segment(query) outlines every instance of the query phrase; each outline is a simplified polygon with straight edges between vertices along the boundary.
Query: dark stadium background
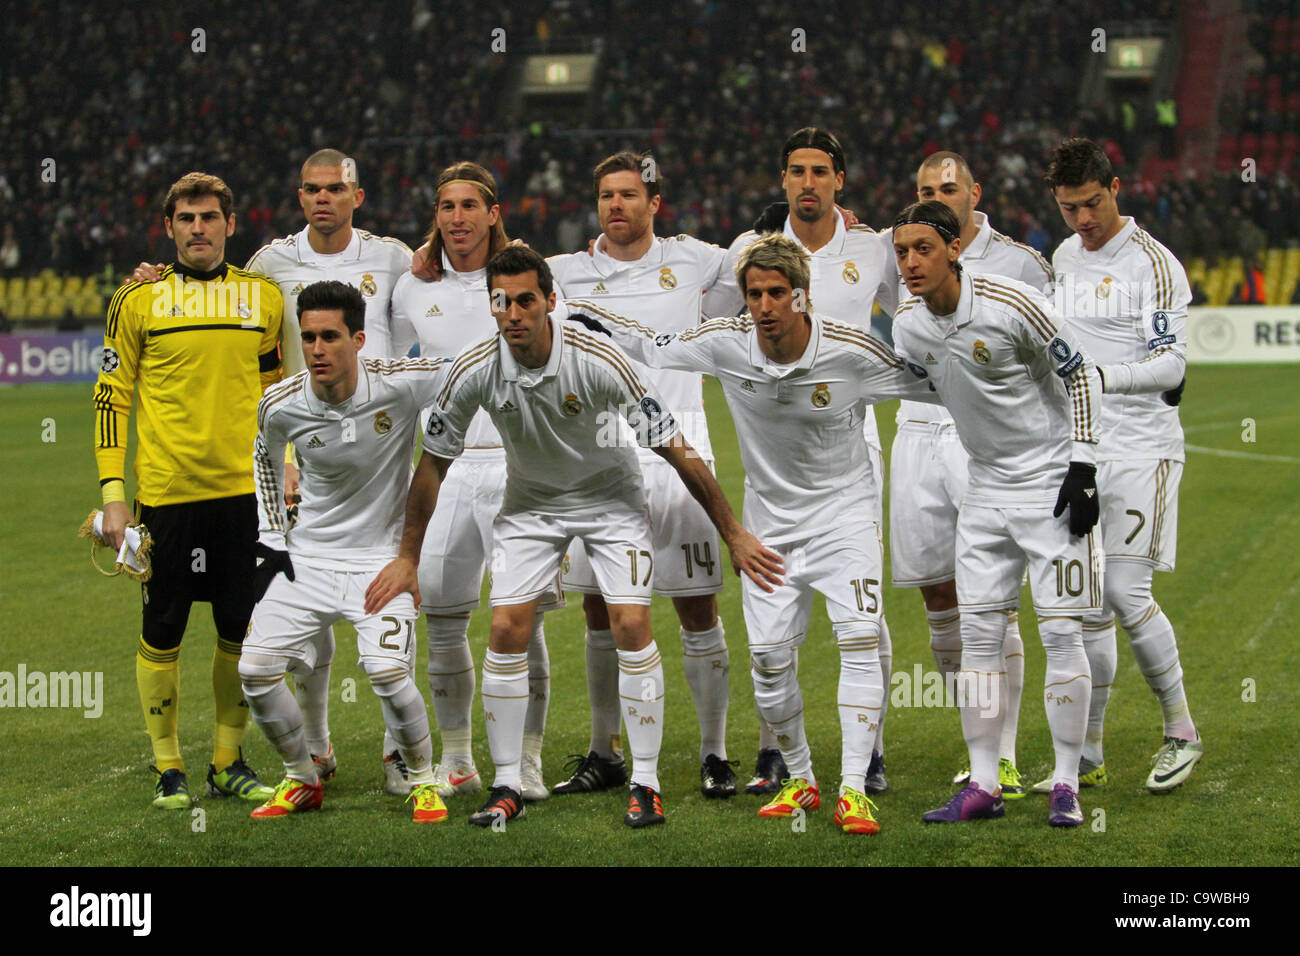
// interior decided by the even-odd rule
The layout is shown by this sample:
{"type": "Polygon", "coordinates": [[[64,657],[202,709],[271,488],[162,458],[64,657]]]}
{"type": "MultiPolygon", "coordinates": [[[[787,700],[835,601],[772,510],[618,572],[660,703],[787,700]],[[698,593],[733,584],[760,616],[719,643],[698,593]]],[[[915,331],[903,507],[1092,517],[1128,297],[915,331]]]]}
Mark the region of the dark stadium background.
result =
{"type": "Polygon", "coordinates": [[[1300,8],[1280,0],[1033,2],[947,0],[939,4],[737,2],[425,2],[255,4],[240,2],[146,4],[105,1],[8,3],[0,59],[4,104],[0,124],[0,271],[5,279],[44,276],[44,283],[0,289],[0,304],[16,322],[48,323],[71,310],[98,321],[101,298],[138,260],[171,258],[158,209],[167,185],[192,168],[218,173],[235,189],[240,221],[227,258],[241,265],[262,243],[303,227],[294,192],[301,159],[324,145],[354,154],[367,195],[357,225],[416,245],[429,225],[432,179],[450,161],[469,157],[486,164],[499,178],[508,232],[548,254],[578,248],[597,233],[588,171],[599,158],[624,146],[653,151],[667,199],[657,229],[728,244],[778,192],[779,145],[790,131],[808,124],[829,126],[844,142],[850,161],[842,202],[879,228],[911,197],[911,178],[921,156],[943,147],[964,153],[985,189],[982,206],[998,229],[1050,255],[1065,228],[1040,181],[1049,149],[1067,134],[1089,135],[1105,143],[1124,183],[1120,207],[1172,248],[1211,300],[1228,300],[1254,260],[1265,270],[1272,300],[1290,301],[1297,282],[1281,249],[1298,244],[1296,166],[1300,149],[1300,8]],[[596,75],[590,94],[528,101],[516,94],[525,57],[541,53],[596,52],[596,75]],[[1123,37],[1161,37],[1167,42],[1158,70],[1149,80],[1099,82],[1098,28],[1112,45],[1123,37]],[[1178,126],[1158,127],[1155,103],[1171,98],[1177,103],[1178,126]],[[1245,157],[1257,163],[1252,182],[1242,182],[1245,157]],[[496,30],[504,30],[505,53],[491,51],[496,30]],[[96,277],[98,286],[61,282],[71,276],[96,277]],[[204,30],[204,53],[193,52],[195,29],[204,30]],[[794,30],[802,30],[805,53],[792,51],[794,30]]]}

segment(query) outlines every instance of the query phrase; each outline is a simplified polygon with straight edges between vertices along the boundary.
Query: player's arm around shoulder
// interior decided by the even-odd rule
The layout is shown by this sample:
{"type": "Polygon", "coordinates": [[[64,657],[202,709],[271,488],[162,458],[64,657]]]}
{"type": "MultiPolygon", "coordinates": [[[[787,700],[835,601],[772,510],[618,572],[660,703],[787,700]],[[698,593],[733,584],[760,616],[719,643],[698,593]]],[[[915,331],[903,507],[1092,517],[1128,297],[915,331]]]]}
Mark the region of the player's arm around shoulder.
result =
{"type": "Polygon", "coordinates": [[[859,327],[831,320],[823,320],[823,336],[831,346],[839,351],[859,384],[861,397],[870,405],[894,398],[901,398],[934,404],[941,403],[924,367],[916,363],[905,360],[896,349],[859,327]]]}
{"type": "Polygon", "coordinates": [[[590,332],[609,337],[620,350],[648,367],[706,373],[714,372],[715,365],[713,350],[720,336],[707,334],[727,331],[743,324],[740,319],[709,320],[679,333],[663,332],[611,311],[589,300],[567,300],[568,311],[567,320],[585,326],[590,332]]]}

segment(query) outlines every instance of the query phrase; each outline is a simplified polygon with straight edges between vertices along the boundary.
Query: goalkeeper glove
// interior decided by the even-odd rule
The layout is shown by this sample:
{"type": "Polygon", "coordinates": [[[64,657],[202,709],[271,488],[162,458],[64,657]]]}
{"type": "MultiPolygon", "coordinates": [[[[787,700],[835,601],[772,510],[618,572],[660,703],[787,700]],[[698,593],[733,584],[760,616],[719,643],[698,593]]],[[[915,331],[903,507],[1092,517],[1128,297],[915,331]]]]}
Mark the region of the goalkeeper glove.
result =
{"type": "Polygon", "coordinates": [[[1071,462],[1061,487],[1052,517],[1060,517],[1069,507],[1069,530],[1074,537],[1081,537],[1093,529],[1099,520],[1099,501],[1095,479],[1096,469],[1094,465],[1078,462],[1071,462]]]}
{"type": "Polygon", "coordinates": [[[1179,384],[1174,388],[1161,393],[1162,400],[1167,405],[1176,407],[1180,404],[1186,383],[1186,378],[1185,374],[1179,384]]]}
{"type": "Polygon", "coordinates": [[[254,573],[254,595],[255,603],[263,599],[276,573],[283,572],[290,582],[295,581],[295,574],[288,551],[273,548],[259,541],[255,545],[256,566],[254,573]]]}
{"type": "Polygon", "coordinates": [[[784,227],[785,222],[789,215],[789,202],[777,202],[771,204],[757,217],[752,226],[753,230],[760,234],[764,233],[781,231],[784,227]]]}
{"type": "Polygon", "coordinates": [[[574,310],[569,312],[567,319],[580,323],[590,330],[599,333],[603,334],[612,338],[611,332],[597,319],[583,312],[574,310]]]}

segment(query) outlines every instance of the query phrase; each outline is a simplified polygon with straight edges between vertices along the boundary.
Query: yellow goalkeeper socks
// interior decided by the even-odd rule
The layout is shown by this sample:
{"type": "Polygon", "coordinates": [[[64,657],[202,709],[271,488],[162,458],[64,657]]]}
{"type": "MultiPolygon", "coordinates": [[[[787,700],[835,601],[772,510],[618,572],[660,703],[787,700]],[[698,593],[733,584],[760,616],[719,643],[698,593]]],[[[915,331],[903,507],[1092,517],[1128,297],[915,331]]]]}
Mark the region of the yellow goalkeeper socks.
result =
{"type": "Polygon", "coordinates": [[[159,650],[150,646],[140,637],[136,659],[136,678],[143,714],[154,752],[155,764],[160,771],[185,769],[180,754],[177,732],[179,717],[179,647],[168,650],[159,650]]]}
{"type": "Polygon", "coordinates": [[[249,714],[249,710],[243,694],[238,668],[242,645],[219,638],[212,660],[212,676],[216,716],[216,724],[212,765],[219,770],[223,770],[239,759],[240,751],[249,714]]]}

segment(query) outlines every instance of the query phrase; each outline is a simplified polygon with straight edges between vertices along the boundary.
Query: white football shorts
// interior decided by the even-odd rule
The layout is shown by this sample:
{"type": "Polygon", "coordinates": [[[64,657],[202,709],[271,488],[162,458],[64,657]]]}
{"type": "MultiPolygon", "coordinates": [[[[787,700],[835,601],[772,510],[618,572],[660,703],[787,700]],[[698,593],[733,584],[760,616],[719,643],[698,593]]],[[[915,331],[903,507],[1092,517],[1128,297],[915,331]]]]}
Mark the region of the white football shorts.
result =
{"type": "MultiPolygon", "coordinates": [[[[725,559],[720,548],[716,530],[703,508],[690,493],[673,467],[665,461],[642,463],[644,481],[651,519],[655,566],[654,594],[671,598],[719,593],[723,589],[725,559]]],[[[602,593],[582,541],[573,541],[565,558],[561,578],[562,588],[586,594],[602,593]]],[[[712,472],[714,463],[706,462],[712,472]]]]}
{"type": "MultiPolygon", "coordinates": [[[[492,533],[493,523],[502,506],[507,475],[504,449],[479,450],[469,449],[450,466],[440,488],[437,504],[425,535],[419,565],[420,610],[427,614],[450,615],[472,611],[479,606],[484,571],[493,556],[492,533]]],[[[557,579],[544,601],[541,609],[550,610],[565,606],[557,579]]]]}
{"type": "Polygon", "coordinates": [[[608,604],[651,604],[655,564],[649,517],[644,505],[639,509],[613,498],[581,516],[522,512],[498,515],[494,523],[494,554],[491,566],[491,605],[521,604],[545,594],[552,586],[572,540],[578,536],[583,539],[600,592],[608,604]]]}
{"type": "Polygon", "coordinates": [[[966,505],[961,508],[956,535],[956,583],[960,608],[964,611],[1010,610],[1019,606],[1019,593],[1026,566],[1035,610],[1038,614],[1066,611],[1073,615],[1101,608],[1104,554],[1098,529],[1080,538],[1069,533],[1067,512],[1054,519],[1051,505],[1025,508],[966,505]]]}
{"type": "Polygon", "coordinates": [[[402,592],[376,614],[366,615],[363,596],[380,570],[347,571],[315,566],[296,555],[292,560],[296,579],[291,582],[281,573],[274,578],[265,596],[255,607],[243,646],[245,650],[302,661],[309,669],[316,665],[318,642],[327,627],[342,618],[353,625],[357,633],[358,659],[393,659],[409,669],[414,660],[416,611],[412,594],[402,592]]]}
{"type": "Polygon", "coordinates": [[[1171,460],[1140,459],[1136,460],[1107,460],[1098,463],[1097,485],[1101,501],[1101,527],[1107,561],[1119,560],[1143,563],[1163,572],[1173,572],[1176,559],[1178,499],[1183,463],[1171,460]]]}
{"type": "Polygon", "coordinates": [[[773,647],[784,644],[798,647],[803,643],[810,618],[816,591],[826,598],[827,612],[836,637],[879,636],[883,614],[882,557],[878,524],[858,520],[815,537],[769,547],[783,556],[785,568],[782,585],[770,594],[742,574],[742,604],[750,648],[773,647]]]}
{"type": "Polygon", "coordinates": [[[906,423],[900,425],[891,449],[891,472],[889,480],[891,572],[894,587],[917,587],[951,581],[955,576],[956,532],[959,511],[969,483],[968,456],[952,424],[906,423]]]}

